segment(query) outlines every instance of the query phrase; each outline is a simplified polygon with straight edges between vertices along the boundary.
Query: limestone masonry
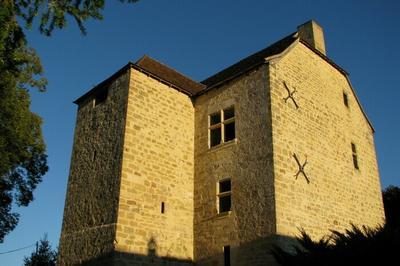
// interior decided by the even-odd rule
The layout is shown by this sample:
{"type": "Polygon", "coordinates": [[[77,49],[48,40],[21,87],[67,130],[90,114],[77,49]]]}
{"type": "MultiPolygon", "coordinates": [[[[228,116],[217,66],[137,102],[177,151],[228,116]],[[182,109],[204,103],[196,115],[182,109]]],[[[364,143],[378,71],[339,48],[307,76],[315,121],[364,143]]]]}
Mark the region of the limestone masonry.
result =
{"type": "Polygon", "coordinates": [[[199,83],[146,56],[135,63],[130,63],[75,101],[78,111],[59,251],[58,265],[276,265],[269,251],[271,244],[290,245],[301,227],[316,239],[330,233],[330,229],[342,231],[352,224],[373,227],[384,223],[384,215],[379,175],[374,144],[374,130],[353,90],[346,72],[326,56],[323,30],[314,20],[299,26],[296,32],[199,83]]]}

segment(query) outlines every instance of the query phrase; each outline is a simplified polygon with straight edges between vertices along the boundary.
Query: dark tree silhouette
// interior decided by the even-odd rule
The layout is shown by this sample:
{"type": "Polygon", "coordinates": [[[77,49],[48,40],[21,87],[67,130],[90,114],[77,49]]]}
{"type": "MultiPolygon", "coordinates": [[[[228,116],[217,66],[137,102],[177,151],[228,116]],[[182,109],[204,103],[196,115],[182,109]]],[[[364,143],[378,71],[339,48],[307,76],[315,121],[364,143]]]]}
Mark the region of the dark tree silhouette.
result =
{"type": "Polygon", "coordinates": [[[389,226],[400,228],[400,188],[395,186],[388,186],[383,192],[383,199],[385,212],[386,220],[386,224],[389,226]]]}
{"type": "MultiPolygon", "coordinates": [[[[89,19],[97,19],[101,20],[103,17],[101,12],[104,8],[105,0],[62,0],[64,1],[56,0],[32,0],[28,1],[24,0],[3,0],[13,5],[15,15],[23,19],[26,23],[26,27],[31,27],[35,18],[39,18],[39,29],[41,33],[49,36],[56,28],[60,29],[64,28],[67,24],[66,16],[71,16],[76,22],[83,34],[85,34],[86,30],[83,23],[89,19]]],[[[119,0],[119,2],[123,2],[134,3],[140,0],[119,0]]]]}
{"type": "Polygon", "coordinates": [[[44,143],[41,132],[41,118],[29,110],[30,103],[28,87],[36,87],[40,90],[44,90],[46,83],[44,79],[34,79],[35,75],[40,75],[42,71],[39,59],[31,48],[27,47],[24,35],[15,18],[13,11],[7,1],[0,6],[0,244],[3,240],[5,235],[16,227],[18,220],[18,214],[11,212],[13,202],[19,206],[26,206],[33,200],[33,191],[47,170],[47,162],[44,143]]]}
{"type": "MultiPolygon", "coordinates": [[[[89,19],[101,19],[105,1],[99,0],[1,0],[0,9],[0,243],[4,242],[4,237],[15,228],[18,222],[18,214],[12,212],[13,203],[19,206],[28,206],[33,199],[33,192],[48,169],[46,150],[41,131],[41,118],[30,111],[30,100],[29,89],[36,88],[40,91],[45,91],[47,82],[42,76],[43,70],[39,58],[33,49],[29,47],[22,28],[30,28],[35,18],[39,21],[39,30],[42,34],[50,36],[54,29],[63,29],[67,24],[67,16],[71,16],[77,23],[82,33],[86,33],[84,22],[89,19]]],[[[120,0],[120,2],[137,2],[137,0],[120,0]]]]}
{"type": "Polygon", "coordinates": [[[278,263],[283,266],[312,266],[355,265],[393,265],[385,263],[398,261],[398,248],[400,245],[400,230],[389,227],[381,227],[376,229],[360,228],[353,226],[351,230],[346,230],[345,234],[337,231],[332,231],[332,235],[317,241],[313,241],[308,234],[302,231],[301,236],[297,238],[298,245],[294,245],[292,251],[283,250],[281,247],[275,246],[272,252],[278,263]]]}
{"type": "Polygon", "coordinates": [[[386,217],[386,225],[373,229],[365,227],[361,229],[353,225],[351,229],[347,230],[343,233],[336,231],[332,231],[332,234],[317,241],[312,240],[306,232],[302,230],[300,236],[296,238],[297,243],[292,246],[291,250],[285,249],[277,245],[273,247],[272,253],[279,264],[283,266],[303,266],[356,265],[396,265],[398,260],[398,252],[400,245],[400,188],[392,186],[390,186],[383,191],[383,198],[386,217]]]}
{"type": "Polygon", "coordinates": [[[48,240],[46,234],[39,242],[37,247],[35,251],[31,253],[30,257],[25,257],[24,260],[24,266],[54,266],[56,265],[57,255],[57,251],[53,250],[48,240]]]}

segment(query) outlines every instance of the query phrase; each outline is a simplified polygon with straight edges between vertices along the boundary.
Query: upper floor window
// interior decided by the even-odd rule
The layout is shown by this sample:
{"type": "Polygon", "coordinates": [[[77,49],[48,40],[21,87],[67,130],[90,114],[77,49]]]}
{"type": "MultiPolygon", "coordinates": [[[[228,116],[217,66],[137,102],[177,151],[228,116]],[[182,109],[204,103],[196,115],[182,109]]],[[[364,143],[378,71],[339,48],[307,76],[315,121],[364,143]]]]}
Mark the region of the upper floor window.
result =
{"type": "Polygon", "coordinates": [[[351,143],[352,153],[353,164],[355,169],[359,169],[358,158],[356,145],[353,143],[351,143]]]}
{"type": "Polygon", "coordinates": [[[96,106],[106,101],[108,94],[108,89],[106,88],[102,88],[95,94],[94,99],[94,106],[96,106]]]}
{"type": "Polygon", "coordinates": [[[231,179],[226,179],[218,182],[218,192],[217,196],[218,204],[218,213],[222,213],[226,212],[231,211],[231,179]]]}
{"type": "Polygon", "coordinates": [[[235,139],[235,113],[234,106],[230,107],[222,110],[209,116],[209,146],[211,147],[230,141],[235,139]]]}
{"type": "Polygon", "coordinates": [[[348,107],[349,107],[349,103],[348,94],[344,92],[343,93],[343,101],[345,106],[348,107]]]}

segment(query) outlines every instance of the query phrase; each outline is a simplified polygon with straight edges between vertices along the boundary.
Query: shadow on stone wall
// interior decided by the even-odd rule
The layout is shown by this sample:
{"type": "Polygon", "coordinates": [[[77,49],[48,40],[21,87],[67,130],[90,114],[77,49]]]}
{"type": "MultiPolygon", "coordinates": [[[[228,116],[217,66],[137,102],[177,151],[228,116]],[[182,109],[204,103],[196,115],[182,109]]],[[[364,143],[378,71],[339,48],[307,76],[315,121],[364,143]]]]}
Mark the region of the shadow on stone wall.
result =
{"type": "Polygon", "coordinates": [[[147,255],[141,254],[118,251],[110,252],[99,257],[94,258],[83,262],[80,265],[90,266],[95,265],[139,265],[143,266],[148,265],[183,266],[190,266],[195,265],[191,259],[184,259],[176,258],[168,256],[158,256],[157,249],[158,245],[154,237],[152,237],[148,240],[147,247],[147,255]]]}
{"type": "MultiPolygon", "coordinates": [[[[239,246],[231,246],[231,265],[233,266],[238,265],[245,266],[249,265],[253,266],[278,266],[278,265],[272,253],[274,245],[279,246],[286,250],[294,250],[293,247],[297,242],[295,238],[287,236],[279,235],[273,235],[269,237],[259,238],[250,242],[240,244],[239,246]]],[[[194,265],[209,266],[224,266],[224,255],[221,248],[221,252],[205,258],[203,259],[198,259],[194,265]]]]}
{"type": "MultiPolygon", "coordinates": [[[[164,266],[191,266],[195,265],[208,266],[224,266],[223,259],[224,255],[221,247],[221,252],[195,262],[189,259],[183,259],[166,256],[159,256],[157,253],[157,244],[153,237],[148,242],[148,246],[147,255],[125,252],[117,251],[105,254],[105,255],[81,263],[81,265],[89,266],[96,265],[139,265],[143,266],[147,265],[164,266]]],[[[293,237],[275,235],[267,238],[260,238],[254,241],[246,243],[236,247],[231,247],[231,265],[271,265],[273,266],[278,265],[275,260],[272,254],[272,248],[274,244],[278,245],[288,250],[292,249],[296,241],[293,237]]]]}
{"type": "Polygon", "coordinates": [[[152,255],[153,254],[145,255],[132,253],[115,251],[115,252],[107,254],[103,256],[84,262],[80,265],[90,266],[95,265],[139,265],[147,265],[184,266],[191,266],[195,264],[190,260],[181,259],[170,257],[164,257],[152,255]]]}

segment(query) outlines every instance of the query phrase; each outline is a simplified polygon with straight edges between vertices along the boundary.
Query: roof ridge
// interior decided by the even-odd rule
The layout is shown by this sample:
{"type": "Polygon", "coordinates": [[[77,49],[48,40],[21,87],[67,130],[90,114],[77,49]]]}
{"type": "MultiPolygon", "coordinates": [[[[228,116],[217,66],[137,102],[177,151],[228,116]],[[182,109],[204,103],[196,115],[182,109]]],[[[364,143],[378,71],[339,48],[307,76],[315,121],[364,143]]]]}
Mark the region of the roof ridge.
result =
{"type": "Polygon", "coordinates": [[[134,64],[140,66],[139,63],[147,59],[154,61],[159,64],[175,72],[183,77],[192,81],[200,84],[199,82],[191,78],[185,74],[182,73],[174,68],[171,67],[166,64],[161,62],[146,54],[145,54],[134,64]]]}
{"type": "Polygon", "coordinates": [[[213,75],[199,82],[207,86],[211,86],[219,82],[224,79],[228,78],[228,77],[236,75],[241,69],[250,67],[252,65],[258,65],[265,58],[273,55],[278,54],[287,48],[290,44],[294,42],[296,38],[295,36],[297,31],[277,41],[266,47],[251,54],[221,70],[213,75]]]}
{"type": "Polygon", "coordinates": [[[136,65],[143,61],[147,58],[151,58],[150,59],[152,58],[146,54],[143,54],[143,56],[139,58],[136,62],[132,63],[136,65]]]}
{"type": "Polygon", "coordinates": [[[145,55],[137,61],[134,65],[140,68],[145,70],[150,73],[164,80],[181,88],[185,91],[191,96],[204,89],[205,85],[198,82],[192,79],[172,68],[165,64],[158,61],[147,55],[145,55]]]}

